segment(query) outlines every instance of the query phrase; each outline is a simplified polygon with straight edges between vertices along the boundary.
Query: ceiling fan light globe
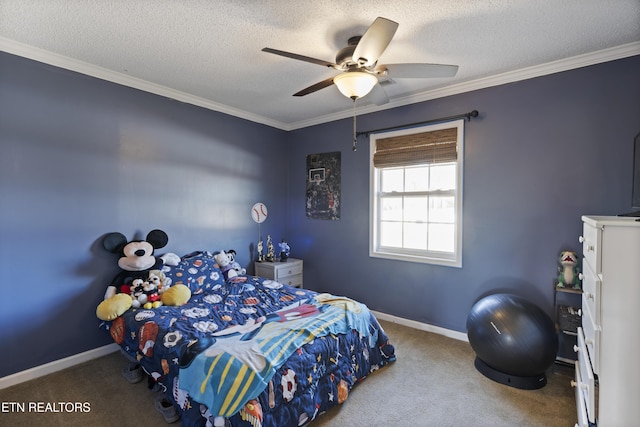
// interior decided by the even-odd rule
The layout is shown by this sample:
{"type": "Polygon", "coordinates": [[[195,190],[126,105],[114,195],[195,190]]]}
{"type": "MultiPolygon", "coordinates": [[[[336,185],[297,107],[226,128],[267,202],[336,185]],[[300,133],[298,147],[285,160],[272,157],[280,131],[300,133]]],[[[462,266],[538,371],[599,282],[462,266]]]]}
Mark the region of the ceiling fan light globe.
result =
{"type": "Polygon", "coordinates": [[[351,71],[340,74],[333,79],[334,83],[343,95],[349,98],[354,99],[361,98],[367,95],[373,88],[377,82],[377,77],[374,75],[366,72],[358,71],[351,71]]]}

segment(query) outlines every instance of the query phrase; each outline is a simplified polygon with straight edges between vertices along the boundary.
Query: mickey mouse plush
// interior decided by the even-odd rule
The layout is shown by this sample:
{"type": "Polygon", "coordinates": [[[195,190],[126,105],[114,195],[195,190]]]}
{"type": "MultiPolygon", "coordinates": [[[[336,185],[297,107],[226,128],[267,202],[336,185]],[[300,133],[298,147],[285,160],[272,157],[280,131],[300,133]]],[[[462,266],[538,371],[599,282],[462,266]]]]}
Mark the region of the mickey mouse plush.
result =
{"type": "MultiPolygon", "coordinates": [[[[112,281],[105,292],[104,299],[97,307],[96,312],[97,317],[102,320],[113,320],[132,307],[133,301],[130,295],[132,283],[135,279],[148,280],[150,270],[159,270],[164,263],[164,259],[173,260],[178,257],[174,254],[156,258],[153,251],[167,245],[168,237],[164,231],[155,229],[148,233],[145,240],[136,240],[129,242],[123,234],[116,232],[107,234],[104,238],[103,245],[106,250],[113,253],[119,253],[121,256],[117,262],[122,271],[112,281]]],[[[173,287],[177,289],[168,294],[166,298],[175,300],[173,305],[179,305],[175,301],[185,303],[190,298],[190,294],[185,298],[185,290],[180,287],[173,287]],[[180,297],[176,299],[175,293],[179,293],[180,297]]]]}
{"type": "Polygon", "coordinates": [[[146,235],[146,240],[136,240],[128,242],[125,236],[121,233],[116,232],[107,234],[104,238],[103,245],[106,250],[113,253],[118,253],[123,256],[118,260],[118,265],[123,271],[116,276],[108,288],[105,295],[105,299],[110,297],[117,293],[124,293],[129,294],[132,281],[137,278],[146,280],[148,276],[148,272],[153,269],[160,269],[163,264],[163,260],[154,256],[154,250],[165,247],[168,242],[168,236],[163,230],[153,230],[146,235]]]}

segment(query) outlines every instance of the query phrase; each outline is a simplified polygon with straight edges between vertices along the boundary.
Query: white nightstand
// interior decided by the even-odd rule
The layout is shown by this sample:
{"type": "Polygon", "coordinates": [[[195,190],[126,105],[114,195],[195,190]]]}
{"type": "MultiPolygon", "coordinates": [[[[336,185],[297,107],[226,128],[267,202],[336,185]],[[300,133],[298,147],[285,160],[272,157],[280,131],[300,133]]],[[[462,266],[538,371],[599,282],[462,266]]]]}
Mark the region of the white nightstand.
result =
{"type": "Polygon", "coordinates": [[[303,259],[288,258],[285,262],[255,262],[254,267],[256,276],[272,279],[284,284],[296,287],[303,288],[303,259]]]}

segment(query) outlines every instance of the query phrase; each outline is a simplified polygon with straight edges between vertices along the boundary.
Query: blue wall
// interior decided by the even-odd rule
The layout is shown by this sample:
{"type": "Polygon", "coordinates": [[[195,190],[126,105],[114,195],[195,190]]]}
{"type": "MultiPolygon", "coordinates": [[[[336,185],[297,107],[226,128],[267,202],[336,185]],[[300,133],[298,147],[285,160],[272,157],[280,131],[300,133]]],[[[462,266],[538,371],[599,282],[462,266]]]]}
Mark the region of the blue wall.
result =
{"type": "Polygon", "coordinates": [[[583,214],[615,214],[631,211],[631,197],[633,140],[640,130],[640,56],[453,96],[358,117],[358,130],[376,129],[460,114],[477,109],[481,115],[465,125],[463,269],[372,258],[368,256],[369,221],[369,141],[361,136],[357,152],[351,152],[351,120],[330,123],[290,132],[290,158],[289,237],[294,255],[305,259],[305,285],[312,289],[351,296],[382,312],[462,332],[466,331],[466,318],[470,308],[481,296],[497,291],[510,291],[527,296],[553,315],[553,281],[557,274],[557,257],[564,248],[581,252],[578,242],[583,214]],[[309,153],[342,151],[342,218],[338,222],[305,219],[305,159],[309,153]]]}
{"type": "Polygon", "coordinates": [[[305,258],[305,287],[351,296],[382,312],[464,332],[468,310],[479,297],[495,290],[510,290],[527,295],[550,312],[558,252],[563,249],[579,250],[580,214],[614,214],[630,210],[632,138],[640,131],[640,56],[581,69],[380,112],[358,117],[359,130],[378,128],[479,110],[480,117],[466,124],[463,269],[368,258],[369,142],[361,137],[358,152],[351,152],[351,120],[343,120],[290,132],[286,132],[13,56],[0,52],[0,266],[3,296],[0,300],[0,340],[5,350],[0,377],[110,343],[110,337],[96,327],[95,307],[116,270],[116,257],[101,249],[102,234],[116,230],[132,238],[158,227],[168,232],[169,244],[159,253],[236,248],[242,265],[250,267],[251,247],[259,232],[249,216],[249,209],[256,200],[266,202],[270,215],[261,232],[289,239],[294,257],[305,258]],[[342,218],[338,221],[307,220],[305,216],[305,162],[307,154],[342,151],[342,218]]]}
{"type": "Polygon", "coordinates": [[[182,254],[199,249],[215,250],[236,248],[240,264],[250,266],[250,243],[257,241],[258,227],[250,218],[250,207],[257,201],[264,201],[270,209],[269,230],[279,236],[285,231],[287,179],[285,132],[0,52],[0,264],[2,297],[0,301],[0,339],[3,349],[0,377],[113,342],[98,326],[94,309],[117,270],[116,257],[102,249],[101,238],[107,232],[119,231],[131,238],[142,236],[155,227],[165,230],[170,238],[167,247],[157,251],[182,254]]]}

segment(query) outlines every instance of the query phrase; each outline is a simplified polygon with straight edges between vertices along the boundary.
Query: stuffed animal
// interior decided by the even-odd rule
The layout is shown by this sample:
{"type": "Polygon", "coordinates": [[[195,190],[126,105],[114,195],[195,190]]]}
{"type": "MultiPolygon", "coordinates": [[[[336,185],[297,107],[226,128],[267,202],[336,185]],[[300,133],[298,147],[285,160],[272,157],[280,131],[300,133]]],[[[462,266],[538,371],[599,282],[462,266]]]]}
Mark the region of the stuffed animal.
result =
{"type": "Polygon", "coordinates": [[[148,280],[143,282],[143,291],[146,297],[147,302],[142,306],[146,309],[155,308],[162,306],[162,303],[157,284],[153,280],[148,280]]]}
{"type": "Polygon", "coordinates": [[[236,271],[238,275],[242,275],[246,274],[246,269],[242,267],[239,263],[235,261],[236,252],[234,249],[230,249],[227,251],[227,255],[229,256],[231,268],[232,268],[236,271]]]}
{"type": "Polygon", "coordinates": [[[557,287],[562,288],[567,288],[580,289],[580,282],[578,274],[578,263],[576,253],[571,251],[562,251],[559,258],[559,274],[557,287]]]}
{"type": "Polygon", "coordinates": [[[130,288],[130,296],[132,300],[132,308],[138,308],[142,306],[147,303],[147,296],[144,291],[144,283],[143,279],[137,278],[132,281],[130,288]]]}
{"type": "Polygon", "coordinates": [[[123,234],[119,233],[110,233],[106,235],[103,241],[103,245],[107,251],[122,255],[118,260],[118,265],[122,271],[115,277],[105,293],[105,299],[117,293],[130,293],[130,286],[133,279],[138,278],[146,280],[150,270],[157,270],[161,268],[163,264],[163,259],[154,257],[154,251],[165,246],[168,241],[168,236],[163,230],[153,230],[146,235],[146,240],[136,240],[129,242],[123,234]]]}
{"type": "Polygon", "coordinates": [[[161,294],[167,290],[171,286],[172,280],[166,276],[164,272],[160,270],[151,270],[147,280],[155,285],[158,290],[158,293],[161,294]]]}
{"type": "MultiPolygon", "coordinates": [[[[117,262],[122,271],[116,275],[107,288],[103,300],[98,306],[96,310],[97,317],[102,320],[114,320],[134,305],[131,288],[135,279],[139,279],[135,286],[144,285],[148,278],[151,270],[160,270],[163,264],[163,260],[154,256],[154,251],[165,246],[169,240],[167,234],[161,230],[153,230],[146,235],[146,240],[134,240],[129,242],[123,234],[116,232],[105,235],[103,245],[107,251],[121,255],[117,262]]],[[[146,294],[147,301],[143,303],[136,297],[141,306],[148,302],[149,296],[154,293],[149,290],[146,294]]],[[[172,254],[167,258],[173,260],[178,256],[172,254]]],[[[139,292],[135,288],[133,293],[139,292]]]]}
{"type": "Polygon", "coordinates": [[[132,299],[132,308],[138,308],[143,307],[147,309],[152,308],[156,308],[162,305],[160,295],[170,287],[171,279],[166,277],[165,273],[160,270],[151,270],[148,275],[148,279],[144,280],[137,278],[132,281],[130,291],[130,295],[132,299]]]}
{"type": "Polygon", "coordinates": [[[231,259],[228,254],[223,251],[221,251],[213,256],[215,260],[223,274],[225,280],[231,278],[235,277],[239,274],[231,267],[231,259]]]}

